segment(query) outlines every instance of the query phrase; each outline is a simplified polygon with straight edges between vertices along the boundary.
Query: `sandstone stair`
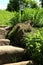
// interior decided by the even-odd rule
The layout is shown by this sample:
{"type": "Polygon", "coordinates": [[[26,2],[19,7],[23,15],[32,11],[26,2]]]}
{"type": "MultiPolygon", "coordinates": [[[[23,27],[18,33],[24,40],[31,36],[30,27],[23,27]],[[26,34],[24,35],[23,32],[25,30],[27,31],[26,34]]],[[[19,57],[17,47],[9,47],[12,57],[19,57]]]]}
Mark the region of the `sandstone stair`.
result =
{"type": "Polygon", "coordinates": [[[1,26],[0,27],[0,65],[30,65],[32,64],[33,65],[31,60],[31,62],[29,61],[27,61],[17,62],[20,60],[20,61],[21,61],[22,55],[23,57],[26,51],[26,49],[21,48],[13,46],[10,45],[10,40],[5,38],[7,33],[8,33],[8,32],[10,28],[11,27],[1,26]],[[15,62],[16,58],[19,59],[16,63],[15,62]],[[14,61],[14,59],[15,59],[15,60],[14,61]],[[30,64],[29,64],[29,63],[30,63],[30,64]]]}
{"type": "Polygon", "coordinates": [[[6,39],[0,39],[0,46],[9,45],[10,44],[10,40],[6,39]]]}
{"type": "Polygon", "coordinates": [[[0,46],[0,62],[1,64],[14,62],[13,59],[15,59],[16,57],[19,58],[17,57],[22,57],[22,56],[25,52],[25,50],[23,48],[15,47],[8,45],[10,46],[0,46]]]}
{"type": "Polygon", "coordinates": [[[14,63],[6,64],[2,64],[5,65],[33,65],[33,62],[31,61],[21,61],[23,62],[14,63]]]}
{"type": "Polygon", "coordinates": [[[0,28],[0,39],[5,39],[6,30],[4,28],[0,28]]]}

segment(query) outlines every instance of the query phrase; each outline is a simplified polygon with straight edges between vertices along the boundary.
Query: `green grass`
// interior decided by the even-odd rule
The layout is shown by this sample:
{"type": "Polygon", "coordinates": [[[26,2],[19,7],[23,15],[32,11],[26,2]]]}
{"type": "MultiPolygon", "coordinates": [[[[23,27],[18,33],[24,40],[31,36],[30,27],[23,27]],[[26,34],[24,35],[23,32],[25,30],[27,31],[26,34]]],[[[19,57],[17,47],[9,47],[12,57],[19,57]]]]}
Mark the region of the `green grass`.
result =
{"type": "Polygon", "coordinates": [[[4,10],[0,10],[0,25],[14,25],[20,22],[24,22],[30,20],[31,20],[31,24],[35,27],[43,27],[43,8],[41,9],[37,9],[25,8],[22,13],[22,16],[20,11],[18,12],[13,11],[15,12],[9,12],[4,10]]]}
{"type": "Polygon", "coordinates": [[[14,13],[15,12],[9,12],[4,10],[0,10],[0,25],[10,25],[9,21],[12,17],[13,19],[14,13]]]}

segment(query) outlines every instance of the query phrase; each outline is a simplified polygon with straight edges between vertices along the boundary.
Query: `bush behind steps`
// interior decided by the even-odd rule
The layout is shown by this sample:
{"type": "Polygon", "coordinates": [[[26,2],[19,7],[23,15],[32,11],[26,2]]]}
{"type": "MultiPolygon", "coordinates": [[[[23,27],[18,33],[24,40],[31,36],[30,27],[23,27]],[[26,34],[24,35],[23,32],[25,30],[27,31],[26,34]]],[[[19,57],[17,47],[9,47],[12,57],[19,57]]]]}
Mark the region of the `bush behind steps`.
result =
{"type": "MultiPolygon", "coordinates": [[[[25,56],[24,59],[28,59],[28,60],[31,59],[35,61],[39,65],[40,64],[42,65],[43,64],[43,57],[42,56],[43,56],[43,36],[42,36],[42,33],[43,31],[41,29],[43,29],[43,28],[40,28],[38,29],[37,28],[35,29],[35,28],[32,28],[32,30],[29,32],[29,31],[26,31],[25,33],[23,33],[23,29],[21,29],[21,27],[19,28],[18,29],[16,28],[17,26],[15,28],[13,28],[13,30],[9,33],[9,38],[10,40],[13,41],[13,44],[10,45],[16,45],[27,49],[27,52],[25,56]],[[22,31],[22,34],[21,34],[21,31],[22,31]],[[14,30],[14,29],[16,29],[14,30]],[[15,32],[16,31],[16,32],[15,32]]],[[[19,26],[20,26],[20,23],[19,26]]],[[[24,26],[24,25],[23,26],[24,26]]]]}
{"type": "MultiPolygon", "coordinates": [[[[24,22],[28,20],[31,20],[31,23],[33,27],[36,27],[36,28],[32,28],[32,30],[30,32],[28,31],[25,34],[23,33],[23,28],[21,28],[21,25],[19,27],[14,27],[13,30],[9,34],[8,36],[11,41],[13,40],[14,42],[13,43],[14,45],[20,46],[26,48],[27,49],[26,59],[31,59],[34,60],[38,65],[43,65],[43,12],[42,9],[39,10],[40,9],[36,10],[36,11],[34,10],[34,12],[30,13],[32,16],[29,15],[29,10],[25,10],[25,12],[23,11],[22,17],[24,17],[21,19],[22,20],[22,23],[24,21],[24,22]],[[28,19],[28,16],[30,16],[30,18],[28,19]],[[22,34],[20,34],[22,32],[22,34]],[[20,35],[18,35],[19,33],[20,35]],[[17,31],[15,32],[15,31],[17,31]],[[27,13],[26,12],[27,12],[27,13]],[[42,16],[41,15],[42,15],[42,16]],[[26,18],[25,18],[26,17],[26,18]],[[40,27],[40,28],[39,28],[40,27]],[[42,27],[42,28],[41,27],[42,27]],[[22,36],[21,36],[22,35],[22,36]]],[[[14,21],[13,21],[14,22],[14,21]]],[[[17,22],[18,23],[18,22],[17,22]]],[[[23,25],[24,26],[24,25],[23,25]]],[[[27,28],[26,28],[27,29],[27,28]]]]}

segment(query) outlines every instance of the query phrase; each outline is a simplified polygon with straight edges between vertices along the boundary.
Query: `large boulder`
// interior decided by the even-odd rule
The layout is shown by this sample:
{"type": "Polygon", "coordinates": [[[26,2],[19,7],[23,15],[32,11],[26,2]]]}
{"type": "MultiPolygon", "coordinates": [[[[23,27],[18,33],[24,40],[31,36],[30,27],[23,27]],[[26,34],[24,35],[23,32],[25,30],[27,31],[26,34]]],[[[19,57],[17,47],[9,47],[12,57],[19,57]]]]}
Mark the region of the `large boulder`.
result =
{"type": "Polygon", "coordinates": [[[23,41],[22,42],[23,36],[26,32],[30,32],[32,28],[30,24],[28,23],[18,23],[18,25],[17,23],[15,27],[14,25],[14,27],[10,33],[9,32],[8,37],[11,41],[11,45],[12,45],[22,46],[20,47],[24,46],[22,45],[23,41]],[[14,44],[12,44],[12,43],[13,43],[14,44]]]}

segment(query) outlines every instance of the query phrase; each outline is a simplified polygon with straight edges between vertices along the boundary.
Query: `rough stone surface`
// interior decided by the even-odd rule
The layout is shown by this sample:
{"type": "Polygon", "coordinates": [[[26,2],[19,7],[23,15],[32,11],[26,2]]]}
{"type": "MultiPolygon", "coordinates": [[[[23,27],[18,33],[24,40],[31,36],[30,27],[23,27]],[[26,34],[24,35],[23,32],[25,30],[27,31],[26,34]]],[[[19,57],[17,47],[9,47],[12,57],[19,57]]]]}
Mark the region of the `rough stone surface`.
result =
{"type": "Polygon", "coordinates": [[[17,60],[16,61],[20,61],[22,58],[22,57],[25,53],[25,49],[17,47],[9,46],[0,46],[0,64],[3,64],[15,62],[15,60],[16,58],[17,60]]]}
{"type": "Polygon", "coordinates": [[[14,27],[17,29],[19,30],[17,31],[22,30],[22,32],[27,32],[31,31],[31,27],[32,28],[30,24],[29,23],[25,24],[27,23],[19,23],[14,27]]]}
{"type": "Polygon", "coordinates": [[[8,26],[6,25],[0,25],[0,28],[4,28],[8,26]]]}
{"type": "Polygon", "coordinates": [[[12,26],[9,26],[5,27],[5,30],[11,30],[12,28],[12,26]]]}
{"type": "Polygon", "coordinates": [[[7,54],[19,53],[24,53],[25,50],[22,48],[11,46],[0,46],[0,55],[7,54]]]}
{"type": "Polygon", "coordinates": [[[14,63],[6,64],[2,64],[5,65],[33,65],[33,62],[31,61],[21,61],[23,62],[14,63]]]}
{"type": "Polygon", "coordinates": [[[24,23],[19,23],[15,26],[14,27],[10,33],[9,32],[8,37],[11,41],[12,42],[11,45],[15,45],[20,46],[21,45],[21,47],[23,47],[21,44],[22,44],[23,35],[27,32],[30,32],[32,27],[31,26],[28,22],[28,24],[24,23]]]}
{"type": "Polygon", "coordinates": [[[8,34],[12,29],[12,26],[8,26],[4,28],[6,31],[6,38],[8,34]]]}
{"type": "Polygon", "coordinates": [[[6,31],[4,28],[0,28],[0,39],[5,39],[6,31]]]}
{"type": "Polygon", "coordinates": [[[10,44],[10,40],[6,39],[0,39],[0,46],[9,45],[10,44]]]}

